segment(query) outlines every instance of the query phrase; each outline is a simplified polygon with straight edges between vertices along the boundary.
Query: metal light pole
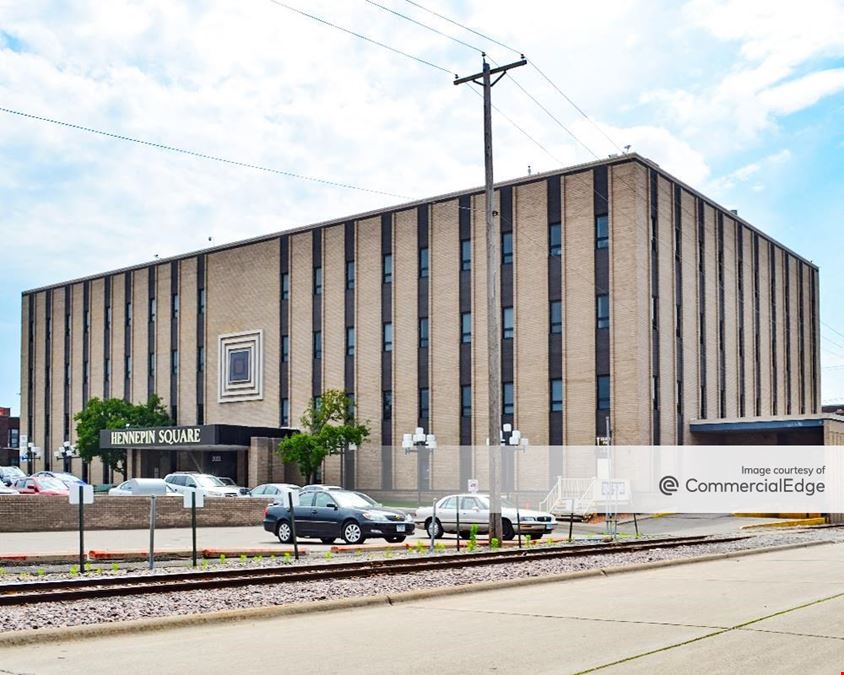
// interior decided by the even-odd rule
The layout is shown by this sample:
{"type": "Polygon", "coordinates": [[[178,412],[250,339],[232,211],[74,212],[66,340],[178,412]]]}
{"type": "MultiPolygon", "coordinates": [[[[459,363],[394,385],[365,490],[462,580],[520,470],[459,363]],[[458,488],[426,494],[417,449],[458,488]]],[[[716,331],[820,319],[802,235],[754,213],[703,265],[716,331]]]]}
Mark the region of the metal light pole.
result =
{"type": "Polygon", "coordinates": [[[34,460],[33,456],[34,452],[34,443],[28,441],[27,448],[27,462],[28,474],[31,475],[34,473],[34,460]]]}
{"type": "Polygon", "coordinates": [[[63,471],[66,473],[70,473],[70,441],[64,441],[63,446],[62,454],[63,460],[63,471]]]}
{"type": "MultiPolygon", "coordinates": [[[[435,434],[429,434],[426,435],[422,427],[417,427],[414,433],[403,434],[402,446],[406,454],[414,452],[418,454],[424,451],[429,451],[429,476],[432,472],[432,451],[438,447],[435,434]]],[[[421,476],[417,473],[417,502],[421,507],[421,476]]],[[[431,485],[429,482],[429,490],[431,485]]]]}
{"type": "Polygon", "coordinates": [[[510,69],[526,65],[526,59],[491,69],[483,53],[482,72],[467,77],[454,79],[455,85],[471,82],[483,86],[485,183],[486,260],[487,268],[486,291],[487,295],[488,385],[488,430],[490,489],[490,510],[489,537],[501,540],[502,528],[500,493],[500,471],[501,449],[494,441],[498,433],[501,416],[501,372],[500,342],[498,276],[500,261],[500,228],[495,224],[493,207],[494,197],[492,135],[491,120],[491,89],[510,69]],[[499,75],[495,80],[490,80],[493,74],[499,75]]]}
{"type": "Polygon", "coordinates": [[[513,429],[511,424],[505,423],[502,427],[500,434],[500,445],[502,449],[506,446],[512,446],[514,454],[513,473],[513,485],[514,499],[516,510],[516,530],[518,538],[518,547],[522,548],[520,510],[518,500],[518,471],[517,467],[518,463],[515,456],[515,452],[524,452],[528,446],[529,442],[527,437],[523,437],[521,432],[517,429],[513,429]]]}

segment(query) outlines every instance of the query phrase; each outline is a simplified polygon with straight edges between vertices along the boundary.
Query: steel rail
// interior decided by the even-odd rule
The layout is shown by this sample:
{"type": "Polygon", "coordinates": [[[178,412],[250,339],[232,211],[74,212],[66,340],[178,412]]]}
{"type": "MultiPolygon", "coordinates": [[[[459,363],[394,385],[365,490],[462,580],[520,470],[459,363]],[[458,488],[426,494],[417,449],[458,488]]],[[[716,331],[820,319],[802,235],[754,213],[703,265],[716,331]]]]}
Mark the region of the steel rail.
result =
{"type": "Polygon", "coordinates": [[[747,538],[743,536],[711,538],[695,536],[629,542],[535,547],[523,549],[464,554],[447,554],[434,557],[387,560],[373,560],[322,564],[219,570],[208,572],[184,572],[155,575],[87,578],[71,580],[23,582],[0,585],[0,606],[7,606],[111,597],[273,584],[361,577],[385,574],[389,575],[517,562],[641,551],[730,542],[747,538]]]}

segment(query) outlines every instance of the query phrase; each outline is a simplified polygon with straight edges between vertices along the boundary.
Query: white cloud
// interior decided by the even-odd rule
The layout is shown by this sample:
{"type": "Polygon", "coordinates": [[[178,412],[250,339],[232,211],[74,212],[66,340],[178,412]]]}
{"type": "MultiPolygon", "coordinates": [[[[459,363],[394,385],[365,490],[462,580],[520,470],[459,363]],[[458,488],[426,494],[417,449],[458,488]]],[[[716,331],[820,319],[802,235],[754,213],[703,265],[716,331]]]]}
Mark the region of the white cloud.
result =
{"type": "MultiPolygon", "coordinates": [[[[719,194],[731,190],[739,183],[744,183],[753,178],[759,178],[760,173],[771,169],[787,162],[792,158],[792,152],[786,148],[777,152],[770,154],[755,161],[744,165],[725,175],[712,180],[706,188],[715,194],[719,194]]],[[[765,188],[764,183],[757,181],[750,188],[755,192],[762,192],[765,188]]]]}

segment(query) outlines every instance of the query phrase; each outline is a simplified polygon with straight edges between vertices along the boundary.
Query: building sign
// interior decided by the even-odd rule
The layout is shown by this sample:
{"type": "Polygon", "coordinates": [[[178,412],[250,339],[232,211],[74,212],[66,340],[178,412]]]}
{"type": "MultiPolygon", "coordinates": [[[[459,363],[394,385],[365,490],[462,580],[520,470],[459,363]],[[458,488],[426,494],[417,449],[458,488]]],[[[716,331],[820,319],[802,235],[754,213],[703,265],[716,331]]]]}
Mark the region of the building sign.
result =
{"type": "Polygon", "coordinates": [[[181,426],[138,429],[127,429],[105,430],[101,431],[100,446],[106,448],[129,448],[208,445],[214,443],[213,429],[206,426],[181,426]]]}

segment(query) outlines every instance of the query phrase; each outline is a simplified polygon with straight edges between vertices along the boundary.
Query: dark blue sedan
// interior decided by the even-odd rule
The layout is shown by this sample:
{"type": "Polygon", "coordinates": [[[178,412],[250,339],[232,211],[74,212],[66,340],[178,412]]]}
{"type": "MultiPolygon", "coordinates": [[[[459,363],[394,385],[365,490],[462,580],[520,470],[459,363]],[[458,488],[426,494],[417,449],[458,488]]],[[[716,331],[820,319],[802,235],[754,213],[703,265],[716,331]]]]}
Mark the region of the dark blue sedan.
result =
{"type": "MultiPolygon", "coordinates": [[[[415,530],[415,525],[411,516],[395,509],[385,508],[355,491],[335,490],[302,491],[299,496],[299,504],[293,506],[297,538],[316,538],[327,544],[333,543],[339,537],[352,546],[360,544],[368,538],[382,538],[391,543],[400,543],[415,530]]],[[[263,524],[265,530],[276,535],[281,543],[292,543],[293,536],[289,505],[276,503],[267,507],[263,524]]]]}

